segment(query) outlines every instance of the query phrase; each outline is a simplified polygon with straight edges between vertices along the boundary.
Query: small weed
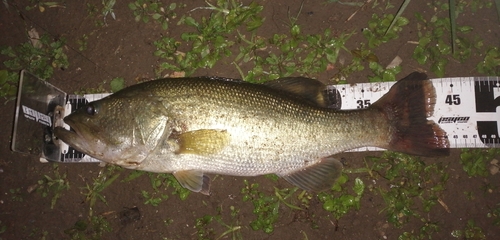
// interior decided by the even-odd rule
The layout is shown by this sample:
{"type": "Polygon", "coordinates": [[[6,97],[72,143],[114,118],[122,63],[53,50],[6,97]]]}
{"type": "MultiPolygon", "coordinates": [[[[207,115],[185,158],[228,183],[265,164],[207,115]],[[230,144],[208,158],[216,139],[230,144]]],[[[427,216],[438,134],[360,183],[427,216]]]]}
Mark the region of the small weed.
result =
{"type": "MultiPolygon", "coordinates": [[[[231,234],[231,238],[234,240],[235,239],[243,239],[243,238],[240,231],[241,227],[239,224],[238,220],[236,220],[235,225],[229,225],[223,222],[222,219],[221,214],[222,208],[219,208],[219,215],[215,216],[215,220],[220,224],[227,229],[227,230],[220,235],[217,239],[227,238],[228,236],[227,235],[231,234]]],[[[239,210],[237,210],[234,206],[230,206],[230,210],[231,212],[230,214],[233,219],[239,214],[239,210]]]]}
{"type": "Polygon", "coordinates": [[[101,239],[103,234],[107,232],[111,232],[112,228],[109,223],[104,217],[99,215],[99,216],[91,216],[89,222],[82,220],[78,220],[71,228],[64,230],[65,234],[69,235],[70,239],[101,239]]]}
{"type": "Polygon", "coordinates": [[[45,12],[46,8],[65,8],[65,4],[64,1],[59,2],[53,1],[34,0],[30,0],[30,3],[34,5],[27,5],[25,9],[29,11],[36,8],[39,9],[40,12],[45,12]]]}
{"type": "Polygon", "coordinates": [[[368,41],[369,48],[374,48],[393,39],[398,38],[398,34],[402,31],[402,27],[407,25],[409,22],[409,20],[403,17],[399,17],[395,20],[393,25],[391,25],[394,19],[394,15],[390,14],[386,14],[381,17],[373,13],[372,18],[368,23],[368,27],[363,30],[363,34],[368,41]]]}
{"type": "Polygon", "coordinates": [[[257,219],[252,221],[250,224],[251,228],[256,231],[258,230],[262,230],[266,233],[271,234],[274,230],[274,223],[278,220],[279,216],[279,198],[275,196],[268,196],[258,190],[259,184],[255,183],[250,184],[247,180],[244,179],[245,187],[240,190],[243,195],[243,201],[250,201],[254,204],[254,209],[253,213],[257,215],[257,219]]]}
{"type": "MultiPolygon", "coordinates": [[[[160,188],[164,185],[169,186],[173,183],[164,183],[171,180],[166,175],[160,174],[148,173],[150,178],[151,184],[153,189],[152,193],[142,189],[141,194],[144,199],[145,199],[144,204],[148,205],[157,206],[163,201],[168,199],[169,196],[160,192],[160,188]]],[[[147,173],[143,171],[136,171],[131,172],[122,182],[128,182],[133,180],[147,173]]]]}
{"type": "Polygon", "coordinates": [[[157,206],[164,200],[168,199],[168,195],[164,194],[157,193],[155,192],[152,194],[144,190],[141,193],[144,199],[146,199],[144,203],[145,205],[149,205],[148,204],[156,207],[157,206]],[[157,197],[154,197],[158,195],[161,195],[157,197]]]}
{"type": "Polygon", "coordinates": [[[466,3],[460,0],[458,5],[450,10],[448,3],[443,4],[439,2],[435,2],[429,5],[437,12],[428,20],[424,19],[420,13],[416,13],[415,16],[419,21],[417,25],[419,40],[412,57],[420,64],[430,63],[432,71],[439,77],[445,76],[445,68],[449,60],[453,58],[461,63],[467,60],[475,50],[479,50],[482,46],[483,42],[477,36],[472,40],[467,39],[465,35],[472,32],[473,28],[469,26],[454,26],[455,19],[458,14],[464,11],[466,3]],[[451,22],[449,17],[438,17],[443,11],[451,11],[450,15],[454,15],[451,22]],[[451,33],[451,39],[449,34],[451,33]]]}
{"type": "Polygon", "coordinates": [[[386,212],[389,222],[399,227],[413,218],[422,218],[419,211],[429,212],[434,205],[438,203],[440,193],[445,189],[445,185],[449,177],[445,171],[446,167],[439,164],[426,165],[420,158],[400,153],[385,151],[382,157],[371,157],[369,158],[373,163],[372,169],[390,182],[390,188],[385,188],[379,187],[379,192],[387,205],[382,211],[386,212]],[[415,200],[420,200],[421,204],[421,208],[416,208],[416,204],[415,200]]]}
{"type": "Polygon", "coordinates": [[[468,200],[474,200],[475,198],[474,193],[471,191],[464,191],[464,194],[468,200]]]}
{"type": "Polygon", "coordinates": [[[480,227],[476,226],[474,220],[470,219],[472,220],[468,220],[467,225],[464,230],[456,230],[452,231],[451,235],[456,238],[465,239],[480,239],[482,240],[487,238],[480,227]]]}
{"type": "Polygon", "coordinates": [[[23,198],[21,191],[21,188],[17,188],[13,189],[10,189],[9,191],[11,195],[11,199],[14,201],[18,202],[22,202],[24,201],[23,198]]]}
{"type": "Polygon", "coordinates": [[[123,78],[119,77],[118,77],[111,80],[110,83],[111,90],[113,93],[118,91],[124,88],[125,86],[125,82],[123,78]]]}
{"type": "Polygon", "coordinates": [[[463,149],[460,158],[460,162],[462,165],[465,172],[471,177],[478,176],[486,177],[489,174],[488,167],[489,162],[496,156],[500,155],[500,149],[491,148],[489,149],[463,149]]]}
{"type": "Polygon", "coordinates": [[[67,57],[64,51],[65,39],[60,39],[52,42],[48,34],[44,34],[39,38],[37,32],[31,29],[30,34],[34,37],[30,38],[30,42],[23,43],[15,47],[9,46],[0,46],[0,53],[10,59],[3,62],[3,63],[8,70],[4,70],[0,71],[0,97],[12,98],[15,94],[17,89],[17,84],[19,77],[17,73],[21,70],[25,69],[42,79],[47,80],[52,76],[54,69],[65,69],[69,65],[67,57]]]}
{"type": "Polygon", "coordinates": [[[113,8],[116,2],[116,0],[102,0],[102,7],[103,5],[102,12],[103,18],[105,25],[106,23],[106,18],[108,14],[115,20],[116,20],[116,17],[113,8]]]}
{"type": "MultiPolygon", "coordinates": [[[[228,238],[231,233],[231,239],[243,239],[240,232],[241,226],[237,225],[239,224],[237,219],[235,225],[228,225],[223,221],[221,216],[222,212],[222,207],[217,207],[218,214],[214,216],[208,215],[201,217],[196,219],[195,224],[195,228],[197,229],[197,233],[198,239],[222,239],[228,238]],[[227,230],[222,233],[216,238],[216,234],[212,224],[213,224],[214,220],[227,229],[227,230]]],[[[238,215],[239,211],[234,206],[230,206],[231,214],[230,214],[233,219],[238,215]]]]}
{"type": "Polygon", "coordinates": [[[417,240],[432,239],[432,234],[435,233],[439,232],[439,227],[437,223],[428,222],[424,219],[421,220],[424,222],[424,225],[417,230],[414,230],[410,232],[405,232],[397,238],[400,240],[417,240]]]}
{"type": "Polygon", "coordinates": [[[6,232],[7,231],[7,227],[0,219],[0,234],[2,234],[6,232]]]}
{"type": "Polygon", "coordinates": [[[480,73],[486,74],[492,76],[500,76],[500,48],[498,47],[492,47],[486,51],[483,61],[479,62],[477,66],[477,71],[480,73]]]}
{"type": "Polygon", "coordinates": [[[246,26],[248,31],[253,31],[261,25],[264,20],[257,15],[263,7],[254,2],[248,6],[244,6],[233,1],[228,1],[218,0],[215,6],[207,2],[208,7],[201,7],[193,10],[201,10],[206,9],[214,11],[209,18],[202,17],[200,22],[189,16],[182,16],[177,25],[185,25],[196,29],[196,32],[185,31],[181,36],[181,41],[171,38],[165,37],[159,40],[154,43],[157,49],[154,54],[167,61],[160,64],[157,70],[158,75],[167,70],[178,72],[184,72],[189,75],[199,68],[212,68],[222,57],[231,55],[230,47],[234,45],[234,41],[229,41],[227,35],[241,26],[246,26]],[[177,50],[180,48],[185,48],[190,49],[186,52],[181,52],[177,50]]]}
{"type": "MultiPolygon", "coordinates": [[[[178,195],[181,200],[185,200],[190,195],[191,191],[181,186],[172,174],[162,173],[147,173],[150,179],[151,185],[154,191],[150,192],[143,190],[142,189],[141,194],[145,200],[144,204],[148,205],[157,206],[170,197],[166,194],[164,192],[171,187],[172,189],[171,195],[178,195]]],[[[134,171],[123,181],[128,182],[144,174],[144,172],[140,171],[134,171]]]]}
{"type": "Polygon", "coordinates": [[[386,68],[381,65],[377,62],[370,62],[369,65],[370,70],[376,75],[374,76],[370,76],[368,77],[370,82],[378,82],[397,81],[396,77],[401,71],[401,66],[397,66],[390,68],[386,68]]]}
{"type": "Polygon", "coordinates": [[[89,216],[93,218],[93,209],[95,205],[97,198],[106,204],[107,204],[105,197],[101,194],[103,190],[112,184],[119,176],[120,172],[114,173],[117,171],[121,170],[121,168],[114,166],[109,166],[109,165],[99,171],[98,177],[93,179],[92,185],[86,184],[86,187],[81,188],[86,191],[82,194],[86,196],[85,201],[89,203],[89,216]]]}
{"type": "Polygon", "coordinates": [[[79,51],[83,51],[87,49],[87,45],[88,35],[84,34],[82,37],[77,40],[77,44],[79,45],[78,49],[79,51]]]}
{"type": "Polygon", "coordinates": [[[214,217],[209,215],[205,215],[204,217],[198,218],[196,220],[195,226],[197,230],[197,236],[199,240],[207,240],[214,239],[215,237],[215,233],[213,228],[208,225],[213,222],[214,217]]]}
{"type": "Polygon", "coordinates": [[[163,220],[164,225],[167,226],[171,225],[174,221],[174,219],[170,218],[168,219],[163,220]]]}
{"type": "Polygon", "coordinates": [[[62,176],[59,172],[58,164],[53,164],[53,176],[44,175],[42,179],[37,182],[37,187],[36,191],[41,194],[42,197],[46,197],[52,192],[53,196],[51,202],[51,209],[53,209],[57,201],[61,196],[63,191],[70,188],[69,182],[66,177],[66,173],[62,174],[62,176]]]}
{"type": "Polygon", "coordinates": [[[487,215],[488,218],[493,218],[493,225],[498,226],[500,226],[500,203],[497,203],[495,208],[491,209],[489,213],[487,215]]]}
{"type": "MultiPolygon", "coordinates": [[[[156,22],[160,23],[163,30],[168,30],[168,25],[171,19],[176,19],[177,15],[174,11],[177,7],[177,3],[171,3],[166,7],[164,7],[162,2],[157,0],[149,1],[140,0],[136,0],[135,2],[129,3],[128,7],[132,10],[135,17],[135,21],[138,22],[142,20],[145,24],[149,22],[150,17],[156,21],[156,22]]],[[[184,8],[185,4],[180,4],[179,5],[184,8]]]]}
{"type": "Polygon", "coordinates": [[[346,174],[342,174],[341,176],[332,187],[330,192],[322,192],[318,194],[318,197],[321,202],[323,202],[323,207],[326,211],[331,212],[336,220],[340,219],[343,216],[349,212],[353,208],[357,210],[360,208],[360,200],[363,194],[365,187],[364,183],[360,178],[356,178],[352,189],[355,194],[350,194],[348,190],[343,186],[349,179],[346,174]]]}
{"type": "Polygon", "coordinates": [[[157,192],[162,185],[166,191],[170,186],[172,188],[172,192],[170,192],[174,195],[178,195],[181,200],[185,200],[190,195],[191,191],[181,186],[175,177],[171,174],[165,174],[150,174],[150,177],[153,188],[157,192]]]}

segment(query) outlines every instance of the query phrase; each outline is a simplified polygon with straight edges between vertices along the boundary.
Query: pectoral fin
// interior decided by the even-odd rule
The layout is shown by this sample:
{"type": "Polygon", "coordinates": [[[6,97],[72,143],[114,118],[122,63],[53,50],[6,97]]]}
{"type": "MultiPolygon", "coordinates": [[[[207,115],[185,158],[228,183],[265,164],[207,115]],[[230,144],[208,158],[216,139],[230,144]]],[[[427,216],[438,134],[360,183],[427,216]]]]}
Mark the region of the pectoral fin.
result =
{"type": "Polygon", "coordinates": [[[221,151],[225,146],[229,144],[230,140],[230,135],[227,131],[223,130],[205,129],[190,131],[182,133],[174,137],[178,147],[176,153],[183,154],[189,154],[208,155],[217,153],[221,151]]]}
{"type": "Polygon", "coordinates": [[[297,170],[286,174],[279,174],[279,176],[283,178],[289,182],[305,190],[309,191],[313,191],[317,192],[329,189],[341,175],[343,166],[339,161],[333,158],[329,157],[330,158],[325,158],[315,164],[302,169],[297,170]]]}
{"type": "Polygon", "coordinates": [[[190,190],[194,192],[199,192],[205,195],[210,195],[210,179],[208,176],[204,175],[202,171],[198,170],[185,170],[181,171],[178,171],[173,173],[173,174],[181,185],[181,186],[190,190]]]}

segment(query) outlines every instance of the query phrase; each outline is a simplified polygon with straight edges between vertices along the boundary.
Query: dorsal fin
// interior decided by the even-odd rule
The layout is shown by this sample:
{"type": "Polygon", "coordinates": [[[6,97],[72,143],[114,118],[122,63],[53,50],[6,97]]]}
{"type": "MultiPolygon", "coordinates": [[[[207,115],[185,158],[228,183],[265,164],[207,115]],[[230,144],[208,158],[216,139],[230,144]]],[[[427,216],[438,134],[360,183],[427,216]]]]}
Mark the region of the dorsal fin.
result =
{"type": "Polygon", "coordinates": [[[286,78],[281,78],[271,81],[266,82],[263,84],[274,89],[282,91],[306,101],[308,103],[316,106],[323,107],[327,107],[330,105],[328,96],[327,95],[327,89],[326,85],[321,82],[317,80],[303,77],[284,77],[286,78]]]}

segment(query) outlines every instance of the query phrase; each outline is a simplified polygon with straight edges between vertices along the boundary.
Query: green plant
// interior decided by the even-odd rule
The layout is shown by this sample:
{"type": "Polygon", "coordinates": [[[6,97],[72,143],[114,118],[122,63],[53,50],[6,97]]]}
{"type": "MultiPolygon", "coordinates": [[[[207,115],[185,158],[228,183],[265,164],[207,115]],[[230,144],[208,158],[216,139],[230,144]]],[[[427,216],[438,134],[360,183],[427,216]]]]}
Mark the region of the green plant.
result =
{"type": "Polygon", "coordinates": [[[141,193],[144,199],[146,199],[144,203],[144,204],[148,205],[148,204],[156,207],[157,206],[164,200],[168,199],[168,195],[164,194],[161,194],[156,192],[152,193],[152,194],[144,190],[143,189],[141,193]],[[154,197],[158,195],[161,195],[157,197],[154,197]]]}
{"type": "Polygon", "coordinates": [[[79,220],[74,224],[71,228],[64,230],[64,233],[68,235],[72,239],[101,239],[103,234],[107,232],[111,232],[112,228],[110,224],[103,216],[99,215],[100,216],[94,216],[90,217],[89,221],[79,220]]]}
{"type": "Polygon", "coordinates": [[[318,194],[318,197],[321,202],[323,202],[323,207],[326,211],[331,212],[336,220],[340,219],[343,216],[349,212],[349,210],[353,209],[359,210],[360,206],[360,200],[363,194],[365,187],[364,183],[360,178],[356,178],[354,182],[353,190],[354,194],[349,193],[349,191],[343,185],[348,182],[348,177],[344,172],[336,182],[329,192],[322,192],[318,194]]]}
{"type": "Polygon", "coordinates": [[[401,71],[401,66],[397,66],[390,68],[386,68],[381,65],[377,62],[370,62],[369,65],[370,70],[376,75],[374,76],[368,76],[370,82],[378,82],[397,81],[396,77],[401,71]]]}
{"type": "Polygon", "coordinates": [[[102,13],[104,20],[103,18],[105,25],[106,23],[106,18],[108,14],[111,15],[112,18],[116,20],[116,17],[113,8],[116,2],[116,0],[102,0],[103,10],[102,8],[102,13]]]}
{"type": "Polygon", "coordinates": [[[152,186],[155,191],[158,191],[161,186],[163,185],[164,189],[172,188],[172,192],[170,192],[174,195],[178,195],[181,200],[185,200],[190,195],[191,191],[181,186],[175,177],[171,174],[164,173],[166,174],[149,174],[150,176],[152,186]]]}
{"type": "MultiPolygon", "coordinates": [[[[372,171],[377,173],[389,182],[389,188],[381,187],[377,188],[387,206],[381,211],[386,211],[388,221],[398,227],[409,221],[412,218],[422,218],[420,212],[429,212],[434,205],[438,203],[439,196],[444,189],[449,176],[445,171],[446,167],[439,163],[427,165],[417,157],[395,152],[386,151],[381,157],[368,157],[373,162],[372,171]],[[420,204],[416,205],[416,200],[420,200],[420,204]]],[[[424,221],[429,223],[429,220],[424,221]]]]}
{"type": "MultiPolygon", "coordinates": [[[[150,17],[156,21],[156,22],[160,23],[163,30],[168,30],[168,25],[171,19],[176,19],[177,15],[174,11],[177,7],[177,3],[171,3],[166,7],[164,7],[162,2],[158,0],[148,1],[140,0],[136,0],[135,2],[129,3],[128,7],[132,10],[135,17],[135,21],[138,22],[142,20],[144,23],[148,23],[150,17]]],[[[186,5],[180,4],[181,7],[186,5]]]]}
{"type": "Polygon", "coordinates": [[[460,158],[460,162],[462,165],[465,172],[471,177],[476,176],[480,176],[485,177],[489,175],[488,166],[489,162],[496,156],[500,155],[500,149],[491,148],[489,149],[463,149],[460,158]]]}
{"type": "Polygon", "coordinates": [[[66,177],[66,173],[61,175],[59,172],[59,164],[53,164],[53,176],[51,177],[48,175],[44,175],[41,180],[38,181],[37,184],[38,185],[36,191],[41,194],[42,197],[47,197],[52,192],[51,209],[53,209],[57,201],[61,197],[63,190],[69,190],[70,186],[69,182],[66,177]]]}
{"type": "Polygon", "coordinates": [[[393,39],[398,38],[399,34],[402,30],[402,27],[408,24],[409,20],[403,17],[396,18],[391,14],[386,14],[380,17],[376,14],[372,14],[372,18],[368,23],[368,27],[363,30],[363,34],[368,41],[368,47],[373,48],[378,47],[380,44],[385,43],[393,39]]]}
{"type": "MultiPolygon", "coordinates": [[[[171,194],[178,195],[181,200],[185,200],[190,195],[191,191],[181,186],[172,174],[162,173],[147,173],[150,179],[151,185],[154,190],[150,192],[145,190],[141,190],[141,194],[145,200],[144,204],[148,205],[157,206],[163,201],[168,199],[170,196],[164,193],[167,189],[172,188],[171,194]]],[[[130,181],[146,173],[142,171],[134,171],[123,181],[126,182],[130,181]]]]}
{"type": "Polygon", "coordinates": [[[77,44],[79,45],[78,49],[79,51],[83,51],[87,49],[87,44],[88,36],[87,34],[83,34],[83,36],[77,40],[77,44]]]}
{"type": "Polygon", "coordinates": [[[151,185],[154,191],[150,192],[142,189],[141,194],[145,200],[144,204],[148,205],[157,206],[164,200],[168,200],[169,196],[163,192],[172,187],[172,195],[179,195],[180,200],[185,200],[191,192],[185,188],[181,186],[172,174],[163,173],[165,174],[148,173],[143,171],[133,171],[121,182],[128,182],[133,180],[147,173],[150,179],[151,185]]]}
{"type": "Polygon", "coordinates": [[[87,192],[82,193],[85,197],[85,201],[89,203],[89,216],[92,217],[93,215],[93,209],[95,205],[97,198],[106,204],[107,204],[106,198],[102,195],[102,191],[112,184],[120,175],[120,172],[114,173],[118,170],[122,169],[114,165],[110,166],[109,165],[99,171],[98,177],[93,179],[92,185],[86,184],[86,187],[81,188],[87,192]]]}
{"type": "Polygon", "coordinates": [[[439,232],[439,227],[437,223],[429,222],[423,218],[422,217],[421,221],[425,224],[417,230],[414,230],[410,232],[405,232],[398,237],[398,240],[417,240],[432,239],[432,234],[435,233],[439,232]]]}
{"type": "Polygon", "coordinates": [[[118,91],[124,88],[125,87],[125,83],[124,79],[120,77],[116,77],[111,80],[110,83],[111,90],[113,93],[118,91]]]}
{"type": "Polygon", "coordinates": [[[233,63],[235,64],[244,80],[252,82],[261,82],[264,80],[271,80],[296,74],[305,75],[309,75],[326,71],[329,67],[332,68],[337,61],[341,49],[346,50],[344,45],[351,35],[349,34],[343,34],[338,37],[333,37],[330,30],[325,30],[323,34],[317,34],[305,35],[301,34],[301,27],[298,25],[291,25],[289,34],[275,34],[268,40],[269,44],[265,44],[265,39],[253,35],[249,40],[240,34],[240,38],[246,46],[240,46],[240,51],[233,63]],[[246,74],[240,71],[238,64],[252,63],[253,67],[246,74]],[[270,49],[267,57],[263,57],[259,52],[270,49]]]}
{"type": "Polygon", "coordinates": [[[254,230],[262,230],[266,233],[271,234],[274,230],[274,223],[278,220],[279,216],[279,198],[275,196],[270,196],[266,195],[258,190],[259,184],[255,183],[250,184],[247,180],[244,179],[245,187],[240,190],[243,195],[243,202],[250,201],[253,203],[254,207],[253,213],[257,215],[257,219],[252,221],[249,226],[254,230]]]}
{"type": "Polygon", "coordinates": [[[498,47],[492,47],[486,51],[483,61],[479,62],[476,67],[478,72],[481,73],[493,76],[500,76],[500,48],[498,47]]]}
{"type": "Polygon", "coordinates": [[[213,222],[214,217],[209,215],[205,215],[205,216],[196,219],[195,223],[195,227],[197,230],[197,236],[199,240],[207,240],[214,239],[215,237],[215,233],[213,227],[209,227],[209,224],[213,222]]]}
{"type": "Polygon", "coordinates": [[[40,12],[45,12],[46,8],[57,8],[55,7],[61,8],[65,8],[65,7],[64,3],[61,3],[56,1],[52,1],[34,0],[29,0],[32,5],[28,5],[25,9],[29,11],[33,9],[38,8],[40,12]]]}
{"type": "Polygon", "coordinates": [[[482,240],[487,238],[480,227],[476,226],[475,221],[471,219],[472,220],[468,220],[467,225],[464,230],[456,230],[452,231],[451,235],[456,238],[467,239],[480,239],[482,240]]]}
{"type": "Polygon", "coordinates": [[[14,189],[9,189],[10,195],[11,193],[11,198],[13,201],[22,202],[23,202],[23,196],[22,198],[21,188],[12,188],[14,189]]]}
{"type": "Polygon", "coordinates": [[[488,218],[493,218],[493,225],[498,226],[500,226],[500,203],[497,203],[495,208],[490,209],[490,211],[487,215],[488,218]]]}
{"type": "Polygon", "coordinates": [[[69,65],[67,56],[64,52],[65,39],[60,39],[52,42],[50,36],[44,33],[40,38],[34,29],[29,32],[34,36],[30,42],[23,43],[15,47],[9,46],[0,46],[0,54],[5,55],[9,60],[4,61],[3,63],[7,70],[0,70],[0,97],[12,98],[15,94],[17,89],[17,84],[19,76],[17,74],[20,70],[25,69],[42,79],[47,80],[52,76],[54,69],[65,69],[69,65]]]}
{"type": "Polygon", "coordinates": [[[248,6],[244,6],[233,1],[228,1],[218,0],[215,6],[207,2],[210,7],[201,7],[192,10],[201,10],[206,9],[214,11],[209,18],[202,17],[200,22],[189,16],[182,16],[178,24],[196,29],[196,33],[187,31],[181,34],[181,41],[171,38],[164,37],[154,43],[157,49],[154,54],[164,60],[159,66],[157,70],[158,75],[164,75],[160,73],[166,70],[180,72],[184,72],[189,75],[199,68],[212,68],[222,57],[231,55],[230,47],[234,45],[234,41],[230,41],[227,36],[239,27],[245,25],[248,31],[253,31],[261,25],[264,20],[257,15],[263,7],[254,2],[248,6]],[[186,52],[180,52],[178,48],[185,48],[190,49],[186,52]]]}
{"type": "Polygon", "coordinates": [[[0,223],[0,234],[2,234],[6,232],[7,228],[7,227],[1,220],[0,223]]]}
{"type": "Polygon", "coordinates": [[[419,21],[417,25],[419,40],[412,57],[420,64],[430,63],[432,71],[439,77],[445,76],[445,68],[450,58],[463,62],[469,58],[472,54],[474,49],[479,49],[482,45],[482,41],[477,37],[472,41],[466,38],[465,35],[473,30],[471,26],[455,26],[455,22],[454,18],[465,9],[463,3],[450,10],[449,4],[441,4],[437,1],[434,6],[437,11],[428,21],[419,13],[414,14],[419,21]],[[452,21],[447,17],[437,17],[441,11],[449,11],[452,21]],[[451,33],[451,41],[449,36],[448,33],[451,33]]]}
{"type": "MultiPolygon", "coordinates": [[[[241,227],[240,225],[239,227],[239,222],[237,219],[234,225],[233,224],[229,225],[222,221],[222,207],[218,207],[218,214],[219,215],[215,216],[215,220],[221,225],[227,229],[226,231],[221,234],[220,235],[217,239],[227,238],[230,233],[232,238],[233,239],[243,239],[243,238],[240,231],[241,227]]],[[[234,206],[230,206],[229,208],[231,212],[230,211],[230,215],[233,220],[238,216],[239,212],[234,206]]]]}

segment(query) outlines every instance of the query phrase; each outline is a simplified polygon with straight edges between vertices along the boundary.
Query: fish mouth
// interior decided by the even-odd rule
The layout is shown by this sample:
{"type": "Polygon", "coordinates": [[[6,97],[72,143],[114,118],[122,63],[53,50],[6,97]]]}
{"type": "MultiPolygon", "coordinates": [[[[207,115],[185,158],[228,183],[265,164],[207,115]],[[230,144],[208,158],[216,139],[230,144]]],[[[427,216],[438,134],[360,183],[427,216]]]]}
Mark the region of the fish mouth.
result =
{"type": "Polygon", "coordinates": [[[84,134],[85,131],[81,131],[84,129],[80,129],[78,125],[73,122],[69,119],[65,119],[65,123],[70,126],[70,130],[68,130],[63,127],[55,127],[53,132],[55,137],[59,139],[77,150],[85,154],[94,155],[92,151],[89,144],[88,134],[84,134]]]}

